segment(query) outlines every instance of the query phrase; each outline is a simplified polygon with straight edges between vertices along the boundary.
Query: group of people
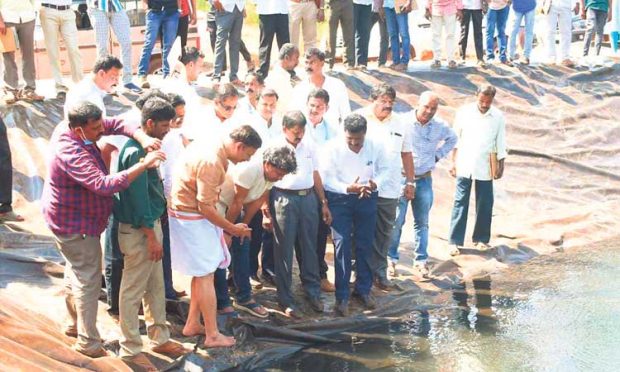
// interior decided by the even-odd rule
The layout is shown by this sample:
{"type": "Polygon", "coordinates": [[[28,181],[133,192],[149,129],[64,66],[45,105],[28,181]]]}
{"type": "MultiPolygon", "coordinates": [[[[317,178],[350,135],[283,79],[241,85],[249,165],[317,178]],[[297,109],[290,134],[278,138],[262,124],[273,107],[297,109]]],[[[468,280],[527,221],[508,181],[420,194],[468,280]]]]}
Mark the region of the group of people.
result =
{"type": "Polygon", "coordinates": [[[302,57],[306,74],[295,74],[301,51],[292,44],[283,44],[275,67],[266,79],[252,71],[244,78],[244,97],[232,83],[218,84],[212,104],[206,105],[194,89],[205,58],[197,48],[186,48],[179,59],[181,73],[144,92],[131,110],[114,118],[107,114],[104,99],[118,83],[124,64],[113,55],[97,59],[92,72],[66,93],[65,120],[57,126],[50,141],[50,164],[42,195],[43,215],[65,260],[66,303],[69,316],[64,333],[77,338],[75,349],[91,357],[107,355],[96,327],[102,262],[100,235],[104,234],[106,283],[111,314],[116,312],[122,333],[120,355],[148,369],[153,367],[143,353],[138,317],[142,302],[151,350],[174,357],[189,352],[180,344],[171,340],[165,315],[165,300],[186,295],[173,289],[172,270],[191,277],[190,308],[183,331],[184,336],[205,335],[205,347],[227,347],[235,344],[235,339],[219,333],[216,315],[236,316],[238,311],[263,319],[271,312],[255,300],[252,292],[268,283],[275,285],[279,310],[287,317],[300,320],[309,312],[327,312],[322,293],[335,293],[334,315],[347,317],[351,297],[368,310],[377,307],[370,289],[394,290],[388,274],[396,275],[399,242],[409,204],[413,209],[415,241],[414,269],[420,277],[428,277],[429,215],[433,200],[432,173],[437,162],[450,156],[457,185],[450,231],[450,254],[457,255],[463,245],[471,188],[476,192],[476,220],[472,240],[481,250],[489,247],[493,200],[493,180],[501,177],[506,152],[504,116],[493,104],[496,92],[492,85],[480,86],[475,101],[460,108],[452,125],[436,116],[441,98],[431,91],[423,92],[413,112],[393,113],[397,92],[388,83],[373,86],[368,105],[352,113],[345,83],[324,73],[327,54],[316,48],[308,48],[302,57]],[[330,235],[334,248],[334,284],[327,279],[326,246],[330,235]],[[293,258],[297,261],[304,299],[294,292],[293,258]],[[348,286],[354,271],[356,280],[353,290],[348,286]]]}
{"type": "MultiPolygon", "coordinates": [[[[450,69],[459,66],[455,54],[457,21],[460,25],[458,54],[462,60],[466,59],[470,25],[473,29],[476,59],[482,67],[496,59],[508,66],[517,60],[529,65],[534,37],[535,17],[545,16],[547,28],[544,39],[547,61],[573,68],[575,64],[570,54],[572,36],[572,13],[581,15],[587,22],[582,55],[588,56],[591,42],[595,39],[596,55],[600,54],[606,22],[612,22],[610,37],[613,49],[617,52],[620,41],[620,5],[610,0],[545,0],[537,4],[537,0],[428,0],[423,3],[425,16],[431,23],[433,60],[431,67],[440,68],[444,59],[450,69]],[[520,59],[516,49],[523,23],[524,31],[520,59]],[[511,13],[513,22],[509,29],[509,38],[506,32],[507,22],[511,13]],[[485,38],[482,34],[482,20],[486,17],[485,38]],[[559,33],[559,52],[556,53],[556,38],[559,33]]],[[[378,67],[386,67],[389,49],[391,53],[391,69],[405,71],[415,51],[410,45],[409,13],[418,7],[416,0],[321,0],[261,0],[256,2],[260,30],[257,73],[263,78],[268,77],[274,37],[279,49],[288,42],[300,48],[300,32],[303,36],[303,49],[317,47],[317,23],[327,20],[329,27],[327,62],[331,68],[335,63],[338,29],[340,25],[344,46],[343,62],[348,69],[367,69],[371,28],[378,22],[380,33],[378,67]],[[326,16],[326,5],[330,10],[326,16]]],[[[62,37],[70,64],[73,83],[82,80],[82,60],[79,48],[75,14],[70,0],[43,0],[37,10],[34,0],[16,1],[0,0],[0,34],[14,29],[22,56],[22,72],[26,85],[19,88],[15,52],[4,52],[4,103],[11,104],[18,100],[39,101],[45,98],[36,93],[34,39],[35,21],[38,13],[56,89],[60,94],[67,91],[60,70],[59,41],[62,37]]],[[[151,85],[147,79],[151,57],[156,41],[161,38],[162,70],[164,77],[170,74],[168,56],[175,40],[179,36],[182,49],[186,47],[189,26],[197,23],[197,0],[142,0],[146,15],[144,44],[137,69],[137,85],[132,80],[132,55],[130,22],[121,0],[88,0],[88,14],[94,31],[98,57],[103,57],[109,53],[109,36],[112,29],[120,45],[123,65],[123,87],[137,94],[151,85]]],[[[244,20],[246,0],[210,0],[210,10],[207,17],[207,28],[214,53],[212,80],[217,85],[228,68],[228,80],[237,87],[244,86],[238,75],[240,52],[251,70],[256,67],[241,37],[244,20]],[[230,61],[226,60],[226,47],[230,61]]]]}

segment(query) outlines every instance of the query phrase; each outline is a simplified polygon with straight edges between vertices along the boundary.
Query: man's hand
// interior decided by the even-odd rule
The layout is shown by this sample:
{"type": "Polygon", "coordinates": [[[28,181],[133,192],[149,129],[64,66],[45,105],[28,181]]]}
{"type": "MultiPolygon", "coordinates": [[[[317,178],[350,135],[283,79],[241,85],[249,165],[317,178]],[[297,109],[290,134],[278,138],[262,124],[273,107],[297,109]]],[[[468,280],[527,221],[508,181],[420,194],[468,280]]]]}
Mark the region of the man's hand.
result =
{"type": "Polygon", "coordinates": [[[461,10],[457,10],[456,17],[457,20],[460,21],[463,19],[463,11],[461,10]]]}
{"type": "Polygon", "coordinates": [[[404,197],[408,200],[413,200],[415,197],[415,188],[411,185],[406,185],[404,189],[404,197]]]}
{"type": "Polygon", "coordinates": [[[1,18],[0,20],[0,34],[5,35],[6,35],[7,29],[5,24],[3,20],[1,18]]]}
{"type": "Polygon", "coordinates": [[[573,11],[575,15],[579,15],[580,11],[580,4],[578,1],[575,5],[575,8],[574,6],[573,11]]]}
{"type": "Polygon", "coordinates": [[[162,151],[154,151],[146,154],[146,155],[142,161],[146,168],[149,169],[158,167],[161,161],[165,161],[166,160],[166,156],[164,152],[162,151]]]}
{"type": "Polygon", "coordinates": [[[241,239],[246,238],[251,238],[251,235],[252,229],[247,226],[248,225],[241,223],[237,223],[239,224],[235,224],[233,228],[227,231],[233,236],[241,239]]]}
{"type": "Polygon", "coordinates": [[[147,236],[147,248],[149,256],[149,260],[157,262],[158,261],[162,259],[163,253],[163,248],[160,242],[156,239],[155,235],[149,235],[151,236],[147,236]]]}
{"type": "Polygon", "coordinates": [[[325,21],[325,14],[323,9],[319,9],[317,15],[317,22],[319,22],[320,23],[325,21]]]}
{"type": "Polygon", "coordinates": [[[193,13],[191,14],[189,24],[192,25],[196,25],[197,21],[197,17],[195,12],[191,12],[193,13]]]}
{"type": "Polygon", "coordinates": [[[586,15],[586,9],[584,8],[585,9],[581,9],[581,18],[582,20],[586,20],[587,16],[586,15]]]}
{"type": "Polygon", "coordinates": [[[385,12],[383,7],[380,7],[378,13],[379,19],[383,22],[385,22],[385,12]]]}
{"type": "Polygon", "coordinates": [[[409,0],[407,4],[402,10],[403,10],[403,13],[410,13],[412,10],[413,5],[412,4],[412,0],[409,0]]]}
{"type": "Polygon", "coordinates": [[[331,213],[329,209],[327,204],[323,204],[322,207],[322,214],[323,222],[327,225],[331,225],[332,219],[331,213]]]}
{"type": "Polygon", "coordinates": [[[456,165],[454,164],[452,164],[452,166],[449,171],[449,174],[453,177],[455,178],[456,176],[456,165]]]}
{"type": "Polygon", "coordinates": [[[611,22],[612,18],[612,11],[610,8],[607,14],[607,23],[611,22]]]}
{"type": "Polygon", "coordinates": [[[430,8],[426,8],[425,11],[424,17],[429,21],[432,19],[431,10],[430,8]]]}
{"type": "Polygon", "coordinates": [[[220,0],[214,0],[213,3],[213,7],[214,7],[216,11],[224,11],[224,8],[220,0]]]}
{"type": "Polygon", "coordinates": [[[504,163],[503,159],[498,162],[497,177],[496,179],[500,179],[503,175],[504,169],[504,163]]]}
{"type": "Polygon", "coordinates": [[[139,140],[140,144],[144,149],[147,152],[158,150],[162,149],[161,148],[162,141],[159,139],[148,136],[144,136],[147,137],[139,140]]]}

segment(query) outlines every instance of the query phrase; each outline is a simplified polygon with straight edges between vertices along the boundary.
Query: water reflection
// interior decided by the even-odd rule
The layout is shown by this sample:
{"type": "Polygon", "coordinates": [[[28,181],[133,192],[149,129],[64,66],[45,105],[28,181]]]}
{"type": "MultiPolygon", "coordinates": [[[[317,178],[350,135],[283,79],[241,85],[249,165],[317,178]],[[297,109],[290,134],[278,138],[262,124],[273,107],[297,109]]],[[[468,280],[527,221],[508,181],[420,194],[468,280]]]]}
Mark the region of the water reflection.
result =
{"type": "Polygon", "coordinates": [[[453,291],[453,298],[456,302],[458,307],[458,313],[456,319],[462,324],[481,333],[495,333],[497,329],[497,320],[492,308],[491,281],[491,276],[486,276],[472,279],[474,295],[472,299],[467,290],[466,282],[459,283],[458,288],[453,291]]]}

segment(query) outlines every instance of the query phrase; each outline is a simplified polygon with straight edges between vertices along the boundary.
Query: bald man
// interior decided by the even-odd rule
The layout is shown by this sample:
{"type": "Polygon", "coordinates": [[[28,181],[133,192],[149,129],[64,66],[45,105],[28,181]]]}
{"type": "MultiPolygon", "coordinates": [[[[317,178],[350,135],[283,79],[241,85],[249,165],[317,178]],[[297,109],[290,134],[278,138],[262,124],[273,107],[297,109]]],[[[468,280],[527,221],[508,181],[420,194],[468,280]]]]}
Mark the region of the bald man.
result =
{"type": "MultiPolygon", "coordinates": [[[[439,97],[431,91],[425,91],[420,97],[418,105],[414,112],[414,120],[413,125],[412,148],[415,155],[414,160],[415,178],[414,197],[411,201],[414,219],[415,246],[414,269],[422,278],[428,277],[427,259],[428,233],[429,229],[428,224],[430,211],[433,201],[432,179],[431,174],[437,162],[448,155],[457,143],[457,137],[455,133],[445,121],[435,116],[439,103],[439,97]]],[[[401,197],[398,206],[391,243],[388,252],[388,256],[390,260],[390,273],[396,277],[396,264],[399,258],[398,253],[398,248],[403,225],[405,221],[408,202],[407,198],[401,197]]]]}

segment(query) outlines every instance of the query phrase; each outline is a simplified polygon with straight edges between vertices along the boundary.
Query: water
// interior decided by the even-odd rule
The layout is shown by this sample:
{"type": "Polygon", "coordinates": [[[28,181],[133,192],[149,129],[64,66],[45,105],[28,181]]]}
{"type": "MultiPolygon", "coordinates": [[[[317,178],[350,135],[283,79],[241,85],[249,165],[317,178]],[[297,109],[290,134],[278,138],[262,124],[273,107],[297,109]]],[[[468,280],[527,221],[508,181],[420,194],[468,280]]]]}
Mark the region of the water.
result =
{"type": "Polygon", "coordinates": [[[411,312],[395,320],[344,333],[352,337],[352,341],[324,347],[306,348],[285,359],[280,358],[269,366],[268,370],[331,371],[393,370],[402,371],[620,371],[620,247],[614,242],[538,258],[492,277],[482,277],[464,283],[446,296],[445,304],[437,308],[411,312]]]}

